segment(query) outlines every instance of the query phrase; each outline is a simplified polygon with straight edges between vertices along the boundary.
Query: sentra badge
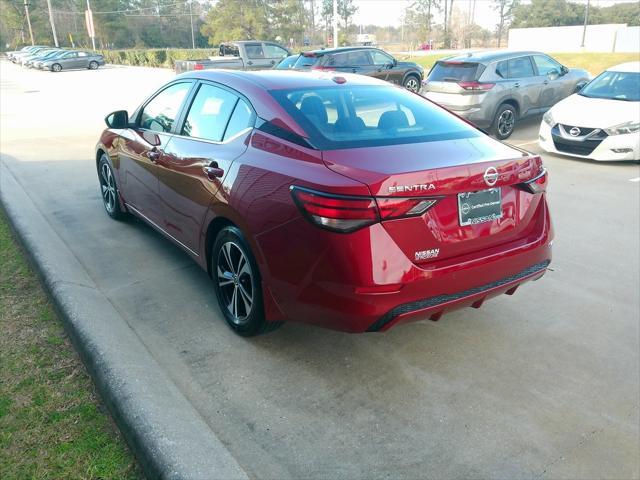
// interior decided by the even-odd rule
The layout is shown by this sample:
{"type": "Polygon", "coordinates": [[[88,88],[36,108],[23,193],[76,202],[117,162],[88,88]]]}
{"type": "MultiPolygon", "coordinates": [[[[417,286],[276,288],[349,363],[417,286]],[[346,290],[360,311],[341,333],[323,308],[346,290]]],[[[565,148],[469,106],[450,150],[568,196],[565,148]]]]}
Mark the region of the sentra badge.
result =
{"type": "Polygon", "coordinates": [[[398,193],[419,192],[423,191],[424,192],[435,190],[436,188],[434,184],[431,183],[429,184],[403,185],[391,186],[388,189],[390,194],[398,193]]]}

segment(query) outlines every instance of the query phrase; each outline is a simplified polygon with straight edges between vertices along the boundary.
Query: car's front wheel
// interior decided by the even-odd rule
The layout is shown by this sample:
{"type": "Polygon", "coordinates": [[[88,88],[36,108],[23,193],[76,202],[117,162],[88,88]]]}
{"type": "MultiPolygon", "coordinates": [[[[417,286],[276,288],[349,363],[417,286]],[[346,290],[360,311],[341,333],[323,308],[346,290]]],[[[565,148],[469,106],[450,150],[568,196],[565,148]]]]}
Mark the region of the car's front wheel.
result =
{"type": "Polygon", "coordinates": [[[267,322],[264,313],[261,279],[257,264],[246,240],[240,230],[234,226],[226,226],[219,232],[211,250],[211,271],[215,289],[220,308],[228,325],[239,335],[248,337],[268,332],[280,326],[283,322],[267,322]]]}
{"type": "Polygon", "coordinates": [[[110,217],[117,220],[121,219],[125,216],[125,212],[121,209],[118,190],[113,169],[106,154],[103,154],[98,164],[99,180],[103,203],[105,210],[110,217]]]}
{"type": "Polygon", "coordinates": [[[420,79],[415,75],[408,75],[403,84],[406,89],[412,92],[417,93],[420,89],[420,79]]]}
{"type": "Polygon", "coordinates": [[[54,72],[60,72],[62,70],[62,66],[60,64],[56,63],[51,66],[51,70],[54,72]]]}
{"type": "Polygon", "coordinates": [[[503,140],[509,137],[513,133],[517,120],[517,113],[515,107],[509,104],[502,104],[496,113],[493,124],[493,133],[499,140],[503,140]]]}

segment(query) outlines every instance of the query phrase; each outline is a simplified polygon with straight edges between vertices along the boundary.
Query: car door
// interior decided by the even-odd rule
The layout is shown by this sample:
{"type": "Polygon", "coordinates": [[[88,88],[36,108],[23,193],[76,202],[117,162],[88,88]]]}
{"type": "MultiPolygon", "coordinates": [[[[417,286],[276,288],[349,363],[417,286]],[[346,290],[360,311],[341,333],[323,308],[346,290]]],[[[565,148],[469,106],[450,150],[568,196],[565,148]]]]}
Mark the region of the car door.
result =
{"type": "Polygon", "coordinates": [[[88,60],[89,56],[88,56],[87,52],[77,52],[77,56],[76,57],[73,61],[73,67],[71,67],[77,69],[84,68],[88,68],[88,60]]]}
{"type": "Polygon", "coordinates": [[[539,101],[541,86],[536,77],[532,61],[530,56],[522,56],[508,59],[507,63],[508,67],[508,75],[510,82],[509,95],[517,101],[519,105],[519,113],[521,117],[531,114],[536,108],[539,101]]]}
{"type": "Polygon", "coordinates": [[[255,115],[248,102],[229,89],[215,83],[201,82],[173,138],[165,150],[165,155],[159,166],[159,193],[164,211],[164,230],[195,254],[199,251],[200,234],[203,221],[212,201],[219,190],[235,159],[247,149],[246,140],[255,121],[255,115]]]}
{"type": "Polygon", "coordinates": [[[245,58],[246,56],[245,64],[246,68],[251,70],[260,69],[266,69],[271,67],[270,61],[265,56],[263,45],[261,42],[255,42],[250,43],[246,43],[243,45],[245,52],[245,58]]]}
{"type": "MultiPolygon", "coordinates": [[[[371,76],[383,80],[388,81],[395,62],[393,57],[379,50],[373,49],[369,52],[372,58],[373,70],[371,76]]],[[[394,78],[392,83],[398,83],[398,80],[394,78]]]]}
{"type": "Polygon", "coordinates": [[[61,57],[57,63],[61,65],[63,69],[71,69],[75,68],[74,65],[77,59],[78,53],[76,52],[68,52],[68,53],[61,57]]]}
{"type": "Polygon", "coordinates": [[[119,172],[122,194],[128,208],[132,208],[159,227],[163,224],[163,212],[158,193],[158,163],[162,161],[165,150],[171,139],[173,127],[184,102],[193,85],[193,81],[183,81],[168,85],[146,102],[136,115],[135,125],[124,134],[119,144],[118,156],[120,163],[119,172]]]}
{"type": "Polygon", "coordinates": [[[546,55],[538,54],[532,57],[536,68],[537,76],[537,80],[541,85],[540,104],[537,106],[541,109],[546,109],[552,106],[564,97],[563,92],[564,83],[561,75],[563,71],[562,66],[554,60],[546,55]]]}
{"type": "Polygon", "coordinates": [[[270,68],[278,64],[285,58],[289,56],[289,52],[280,46],[272,43],[264,42],[263,45],[263,50],[265,57],[268,63],[266,68],[270,68]]]}

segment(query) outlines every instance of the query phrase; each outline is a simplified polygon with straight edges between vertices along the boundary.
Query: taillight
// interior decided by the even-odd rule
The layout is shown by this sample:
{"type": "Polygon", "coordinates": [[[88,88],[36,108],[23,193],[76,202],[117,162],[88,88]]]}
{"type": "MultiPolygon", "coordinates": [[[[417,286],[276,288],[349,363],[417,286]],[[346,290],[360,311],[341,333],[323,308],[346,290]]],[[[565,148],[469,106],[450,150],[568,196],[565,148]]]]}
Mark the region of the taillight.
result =
{"type": "Polygon", "coordinates": [[[204,65],[201,63],[195,63],[194,68],[194,70],[204,70],[204,65]]]}
{"type": "Polygon", "coordinates": [[[436,203],[438,199],[422,198],[409,198],[375,197],[337,195],[320,192],[293,186],[290,189],[295,203],[308,220],[316,225],[329,230],[342,233],[348,233],[380,221],[412,216],[418,216],[424,213],[436,203]]]}
{"type": "Polygon", "coordinates": [[[475,81],[462,81],[457,84],[462,88],[466,90],[473,91],[487,91],[491,89],[495,86],[495,83],[483,83],[475,81]]]}
{"type": "Polygon", "coordinates": [[[383,220],[397,218],[421,215],[434,205],[437,201],[437,199],[422,198],[405,198],[383,197],[375,197],[380,211],[380,215],[383,220]]]}
{"type": "Polygon", "coordinates": [[[546,191],[547,184],[548,182],[548,178],[546,169],[543,169],[539,175],[532,179],[522,183],[518,184],[518,187],[533,194],[541,193],[546,191]]]}

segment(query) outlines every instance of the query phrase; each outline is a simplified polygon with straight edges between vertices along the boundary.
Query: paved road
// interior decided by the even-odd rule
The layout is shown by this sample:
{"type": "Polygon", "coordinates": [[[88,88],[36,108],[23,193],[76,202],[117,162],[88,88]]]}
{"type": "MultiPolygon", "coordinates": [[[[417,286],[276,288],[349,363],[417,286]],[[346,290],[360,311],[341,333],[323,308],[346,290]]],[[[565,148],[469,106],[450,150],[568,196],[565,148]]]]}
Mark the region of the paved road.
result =
{"type": "MultiPolygon", "coordinates": [[[[640,475],[639,452],[640,183],[629,180],[640,176],[638,165],[596,163],[544,155],[551,178],[549,198],[557,232],[552,270],[540,281],[527,285],[511,297],[496,298],[479,310],[470,309],[449,314],[436,323],[427,320],[402,326],[383,334],[348,335],[290,323],[273,334],[250,340],[235,337],[223,323],[208,278],[178,249],[138,221],[112,222],[102,209],[92,152],[106,112],[134,105],[150,91],[173,75],[169,71],[138,68],[110,68],[54,74],[29,71],[1,62],[1,158],[89,274],[249,475],[258,478],[428,478],[636,478],[640,475]]],[[[537,152],[535,119],[516,132],[511,141],[537,152]]]]}

